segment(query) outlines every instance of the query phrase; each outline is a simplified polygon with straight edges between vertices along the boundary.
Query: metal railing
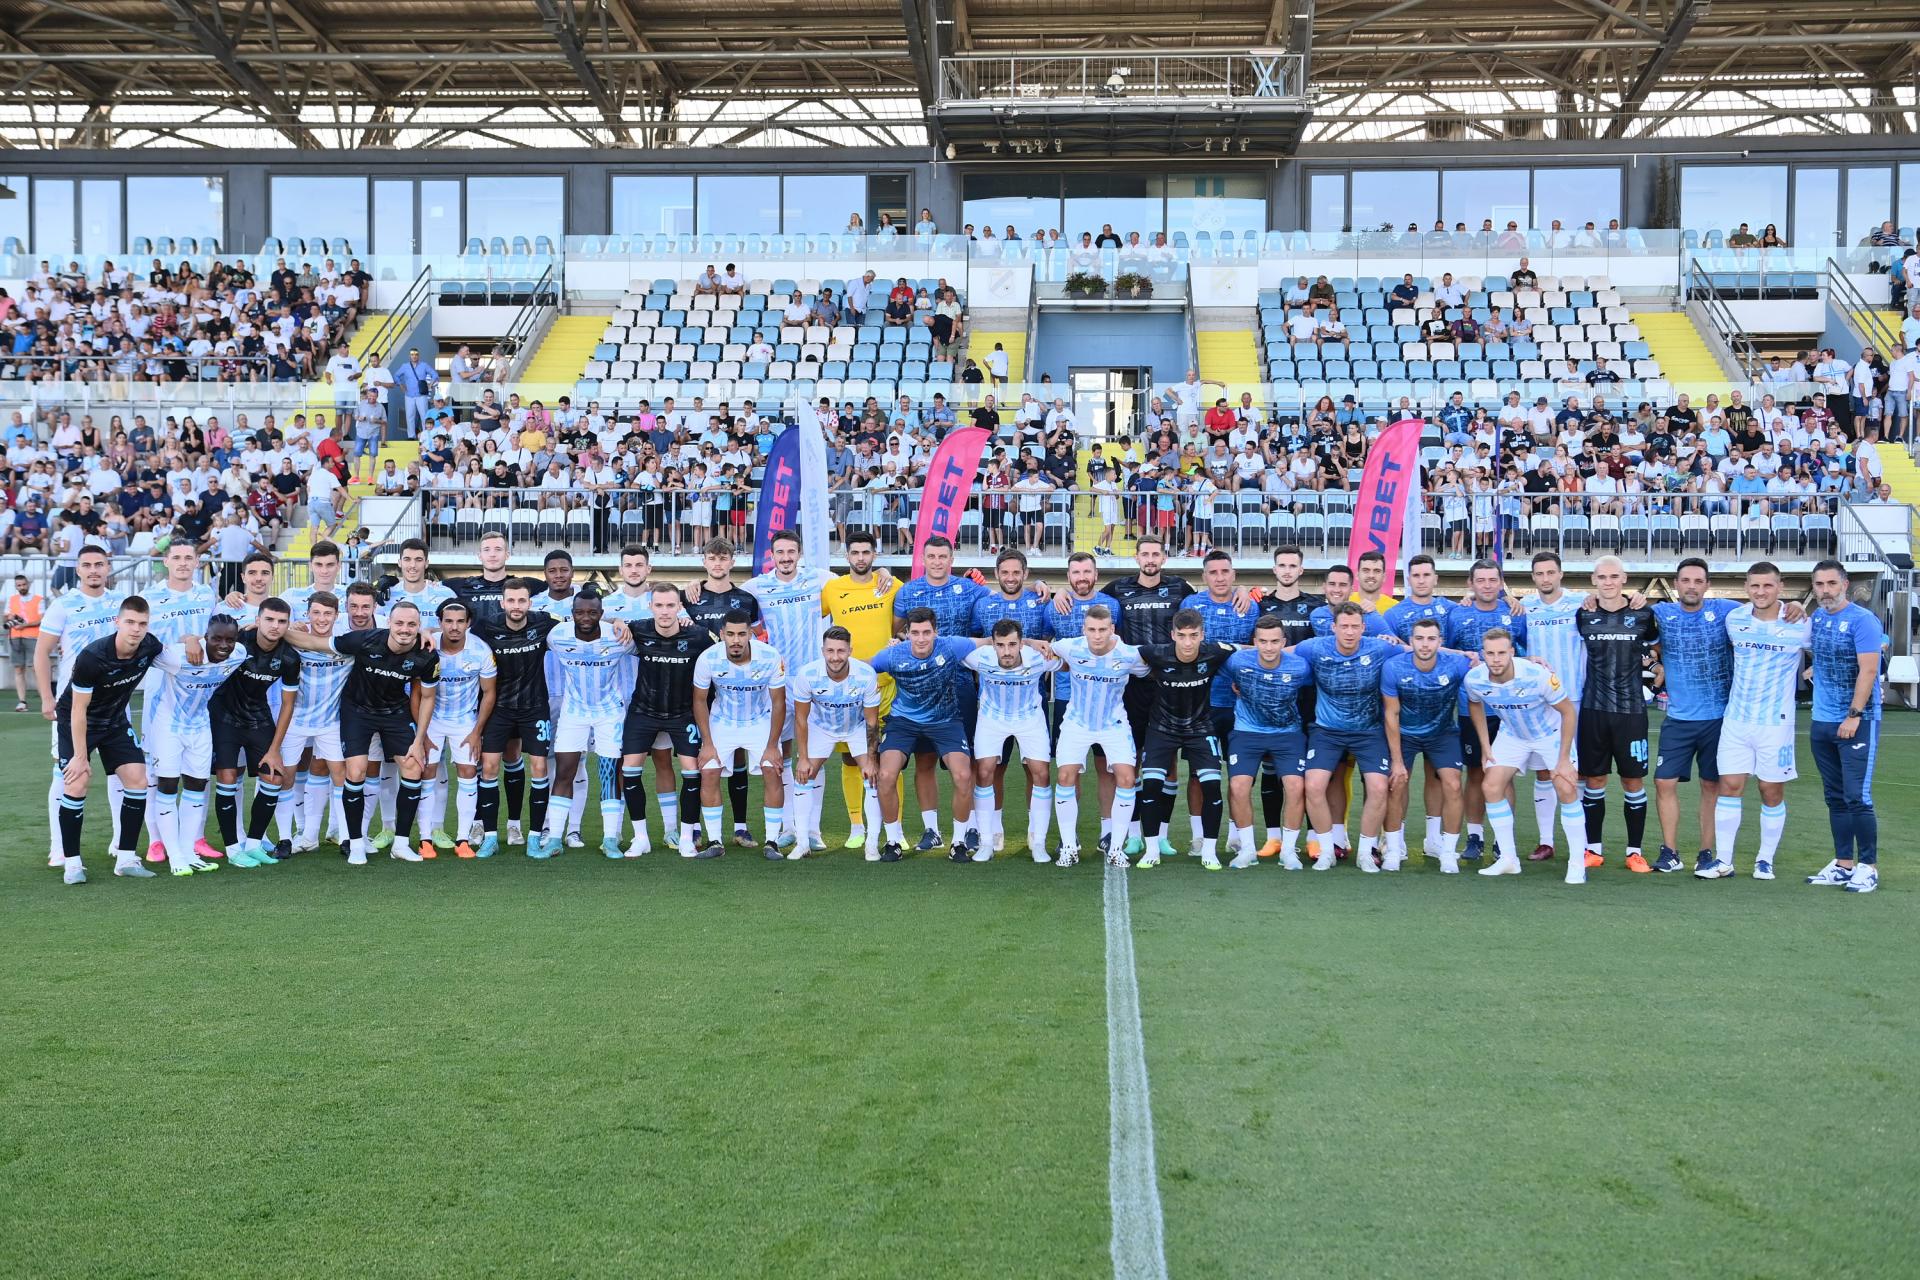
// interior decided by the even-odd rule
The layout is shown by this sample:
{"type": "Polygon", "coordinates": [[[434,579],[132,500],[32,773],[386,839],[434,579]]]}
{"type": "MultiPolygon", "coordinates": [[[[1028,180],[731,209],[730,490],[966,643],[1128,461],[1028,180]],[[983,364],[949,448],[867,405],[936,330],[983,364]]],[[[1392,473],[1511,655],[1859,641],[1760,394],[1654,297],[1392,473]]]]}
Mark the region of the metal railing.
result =
{"type": "MultiPolygon", "coordinates": [[[[1811,558],[1836,550],[1835,517],[1847,499],[1839,493],[1740,495],[1729,493],[1527,493],[1422,494],[1421,526],[1424,548],[1441,557],[1469,558],[1492,553],[1496,527],[1509,558],[1551,548],[1571,558],[1611,551],[1639,561],[1695,553],[1709,556],[1811,558]]],[[[1355,496],[1340,484],[1320,491],[1103,492],[1067,487],[1038,497],[976,487],[959,523],[958,550],[968,558],[1009,546],[1048,556],[1157,533],[1175,557],[1213,548],[1251,556],[1291,542],[1316,555],[1344,554],[1351,537],[1355,496]]],[[[502,533],[517,556],[563,546],[580,554],[607,554],[630,542],[648,545],[659,555],[692,556],[708,536],[726,536],[743,554],[752,548],[755,482],[723,508],[677,491],[622,489],[426,491],[419,495],[423,528],[430,544],[455,553],[469,550],[488,532],[502,533]]],[[[909,554],[921,499],[918,486],[877,491],[835,489],[829,497],[835,556],[845,532],[873,532],[883,557],[909,554]]]]}
{"type": "Polygon", "coordinates": [[[1832,305],[1861,335],[1867,342],[1885,354],[1898,339],[1898,331],[1886,324],[1881,312],[1886,309],[1867,302],[1846,271],[1831,257],[1825,262],[1825,283],[1832,305]]]}
{"type": "Polygon", "coordinates": [[[26,352],[0,355],[0,394],[9,383],[66,382],[123,387],[156,382],[197,384],[268,381],[273,360],[265,355],[192,355],[184,350],[125,353],[26,352]],[[158,377],[147,372],[149,363],[167,366],[158,377]],[[119,367],[129,362],[135,367],[130,370],[119,367]],[[44,376],[57,369],[59,377],[44,376]],[[254,376],[238,376],[241,371],[254,376]]]}
{"type": "Polygon", "coordinates": [[[530,347],[539,338],[547,314],[557,309],[560,299],[554,268],[550,266],[533,286],[532,296],[519,310],[498,345],[516,369],[530,347]]]}
{"type": "Polygon", "coordinates": [[[1689,261],[1686,297],[1699,306],[1716,338],[1726,347],[1746,374],[1749,382],[1756,381],[1760,358],[1756,346],[1734,316],[1710,274],[1703,270],[1698,260],[1689,261]]]}
{"type": "Polygon", "coordinates": [[[403,296],[378,323],[363,345],[370,359],[376,356],[391,356],[393,349],[416,325],[423,310],[433,304],[433,269],[430,264],[422,268],[403,296]]]}
{"type": "Polygon", "coordinates": [[[940,58],[937,106],[993,104],[1040,106],[1080,105],[1100,107],[1226,101],[1301,106],[1307,102],[1303,57],[1277,50],[1257,50],[1241,53],[1152,53],[1141,51],[1082,54],[978,55],[940,58]]]}

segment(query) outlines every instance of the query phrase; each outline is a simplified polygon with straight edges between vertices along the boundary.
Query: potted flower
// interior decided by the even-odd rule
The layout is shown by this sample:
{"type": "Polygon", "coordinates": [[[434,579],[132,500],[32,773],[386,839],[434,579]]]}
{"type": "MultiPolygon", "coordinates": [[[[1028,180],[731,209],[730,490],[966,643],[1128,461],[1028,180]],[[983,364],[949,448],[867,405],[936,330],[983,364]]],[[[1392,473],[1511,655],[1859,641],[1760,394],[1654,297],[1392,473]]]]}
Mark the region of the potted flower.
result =
{"type": "Polygon", "coordinates": [[[1132,272],[1126,272],[1119,275],[1114,282],[1116,295],[1124,295],[1137,298],[1152,296],[1153,288],[1152,278],[1146,275],[1132,272]]]}
{"type": "Polygon", "coordinates": [[[1108,282],[1098,274],[1081,272],[1076,272],[1068,276],[1065,282],[1065,291],[1069,298],[1098,298],[1106,296],[1108,282]]]}

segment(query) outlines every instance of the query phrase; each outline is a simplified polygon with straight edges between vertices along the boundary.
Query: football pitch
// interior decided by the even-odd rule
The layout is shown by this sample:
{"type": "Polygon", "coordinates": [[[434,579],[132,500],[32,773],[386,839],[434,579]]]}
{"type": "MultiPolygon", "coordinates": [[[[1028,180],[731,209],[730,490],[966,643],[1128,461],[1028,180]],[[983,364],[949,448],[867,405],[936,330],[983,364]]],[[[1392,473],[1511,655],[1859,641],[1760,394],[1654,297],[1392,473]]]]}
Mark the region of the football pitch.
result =
{"type": "MultiPolygon", "coordinates": [[[[1443,876],[1418,856],[1398,875],[1206,871],[1184,856],[1148,872],[1033,865],[1023,847],[1024,798],[1009,797],[1009,849],[993,866],[953,865],[934,854],[874,865],[845,850],[778,866],[742,849],[717,862],[609,862],[590,847],[541,864],[512,849],[491,860],[348,868],[330,849],[269,868],[135,882],[111,877],[102,799],[88,820],[90,885],[68,889],[45,863],[46,724],[35,714],[0,720],[0,796],[13,836],[0,867],[0,1274],[12,1276],[1367,1276],[1914,1276],[1920,1265],[1920,982],[1913,874],[1904,865],[1920,807],[1920,717],[1893,715],[1875,780],[1887,879],[1864,897],[1800,883],[1830,857],[1825,812],[1803,741],[1778,882],[1749,879],[1759,802],[1750,795],[1737,880],[1630,875],[1619,866],[1617,802],[1609,861],[1583,888],[1563,885],[1560,860],[1512,879],[1443,876]]],[[[1692,787],[1683,790],[1683,856],[1695,849],[1692,787]]],[[[1097,813],[1085,788],[1082,847],[1094,849],[1097,813]]],[[[836,779],[829,778],[828,827],[845,833],[836,779]]]]}

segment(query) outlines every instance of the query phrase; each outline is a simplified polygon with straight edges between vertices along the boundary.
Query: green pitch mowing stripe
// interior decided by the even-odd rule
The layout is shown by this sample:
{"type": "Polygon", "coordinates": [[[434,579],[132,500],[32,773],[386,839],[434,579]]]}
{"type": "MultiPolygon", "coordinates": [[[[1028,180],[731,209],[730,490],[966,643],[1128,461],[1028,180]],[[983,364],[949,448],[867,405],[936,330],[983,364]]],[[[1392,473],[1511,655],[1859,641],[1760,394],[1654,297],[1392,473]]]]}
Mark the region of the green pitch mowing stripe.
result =
{"type": "MultiPolygon", "coordinates": [[[[1802,884],[1831,855],[1819,783],[1810,767],[1788,790],[1789,824],[1776,883],[1748,879],[1757,834],[1750,811],[1736,880],[1629,874],[1620,865],[1617,821],[1607,862],[1584,887],[1563,885],[1561,858],[1513,878],[1443,877],[1416,855],[1401,874],[1251,872],[1207,874],[1184,858],[1135,881],[1131,900],[1171,1275],[1367,1276],[1459,1274],[1880,1276],[1911,1271],[1920,1014],[1906,994],[1920,988],[1920,968],[1911,945],[1914,891],[1896,805],[1882,804],[1883,849],[1894,868],[1879,894],[1863,897],[1802,884]]],[[[1888,734],[1883,772],[1913,777],[1920,746],[1888,734]]],[[[1693,832],[1692,786],[1683,789],[1683,835],[1693,832]]]]}
{"type": "MultiPolygon", "coordinates": [[[[613,864],[590,850],[535,864],[514,849],[490,860],[349,868],[329,851],[251,872],[65,887],[44,863],[44,728],[0,723],[0,749],[30,763],[0,785],[23,834],[0,862],[0,965],[9,976],[0,1018],[0,1195],[8,1216],[0,1273],[40,1277],[129,1275],[1084,1276],[1109,1272],[1101,866],[1034,866],[1023,851],[984,867],[919,857],[888,867],[841,849],[804,863],[769,864],[749,850],[696,864],[665,853],[613,864]]],[[[104,869],[105,809],[93,807],[88,861],[104,869]]]]}

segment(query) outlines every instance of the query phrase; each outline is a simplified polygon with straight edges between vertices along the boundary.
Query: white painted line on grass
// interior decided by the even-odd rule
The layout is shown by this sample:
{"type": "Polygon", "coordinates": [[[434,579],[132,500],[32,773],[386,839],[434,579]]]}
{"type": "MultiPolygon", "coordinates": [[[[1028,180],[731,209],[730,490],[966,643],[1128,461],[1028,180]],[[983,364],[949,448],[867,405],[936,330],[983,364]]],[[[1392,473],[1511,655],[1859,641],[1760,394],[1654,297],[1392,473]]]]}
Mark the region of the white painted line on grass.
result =
{"type": "Polygon", "coordinates": [[[1110,1194],[1112,1225],[1111,1252],[1116,1280],[1164,1280],[1167,1274],[1163,1237],[1163,1214],[1157,1183],[1150,1098],[1131,931],[1127,870],[1108,864],[1103,887],[1106,946],[1110,1097],[1110,1194]]]}

